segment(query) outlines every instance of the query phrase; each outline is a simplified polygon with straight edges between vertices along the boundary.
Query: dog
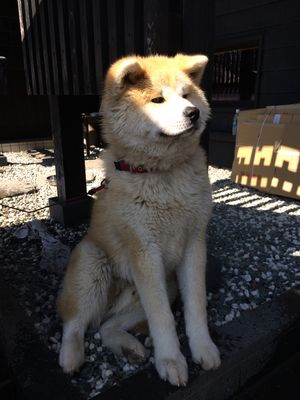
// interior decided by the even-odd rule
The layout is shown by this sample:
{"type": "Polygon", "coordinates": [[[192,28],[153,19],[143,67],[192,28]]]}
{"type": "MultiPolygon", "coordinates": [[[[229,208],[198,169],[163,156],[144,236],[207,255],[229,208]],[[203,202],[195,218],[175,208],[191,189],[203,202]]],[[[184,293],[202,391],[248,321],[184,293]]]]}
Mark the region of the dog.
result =
{"type": "Polygon", "coordinates": [[[199,145],[199,140],[210,114],[209,105],[199,85],[208,60],[206,56],[177,54],[174,58],[158,55],[146,57],[131,56],[120,59],[111,66],[106,75],[101,107],[103,134],[108,146],[104,156],[108,183],[105,189],[100,191],[92,211],[90,226],[86,235],[72,252],[58,301],[58,310],[63,322],[63,335],[59,362],[65,373],[72,373],[84,363],[84,334],[90,323],[99,327],[103,344],[119,355],[126,355],[133,361],[146,359],[145,347],[130,333],[140,322],[147,320],[154,347],[155,366],[161,378],[168,381],[173,385],[187,385],[188,371],[186,360],[181,351],[171,307],[176,295],[178,286],[183,301],[186,331],[193,360],[207,370],[217,368],[220,364],[219,351],[210,336],[207,324],[205,276],[206,262],[206,230],[212,210],[212,199],[204,151],[199,145]]]}

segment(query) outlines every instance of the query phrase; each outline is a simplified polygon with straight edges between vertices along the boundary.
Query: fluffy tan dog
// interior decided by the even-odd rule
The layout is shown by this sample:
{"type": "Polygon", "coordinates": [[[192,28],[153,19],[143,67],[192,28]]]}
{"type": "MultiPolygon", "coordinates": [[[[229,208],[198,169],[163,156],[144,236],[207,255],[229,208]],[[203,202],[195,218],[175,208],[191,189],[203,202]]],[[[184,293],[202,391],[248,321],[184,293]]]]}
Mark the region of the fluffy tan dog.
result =
{"type": "Polygon", "coordinates": [[[174,57],[155,56],[147,57],[126,57],[113,64],[107,73],[102,101],[103,131],[109,147],[105,155],[106,175],[109,180],[108,188],[102,191],[95,203],[88,233],[73,251],[58,301],[59,311],[64,323],[62,344],[59,361],[64,371],[70,373],[79,368],[84,361],[84,334],[89,324],[99,324],[103,343],[117,354],[125,354],[135,360],[145,358],[145,349],[137,339],[127,332],[147,318],[154,345],[156,369],[161,377],[174,385],[185,385],[188,379],[187,363],[181,352],[170,304],[176,296],[177,281],[184,305],[186,330],[193,359],[205,369],[213,369],[219,367],[220,359],[218,349],[212,341],[207,326],[205,277],[206,259],[206,229],[212,209],[211,192],[203,150],[199,146],[199,139],[209,115],[209,106],[199,85],[207,60],[203,55],[188,56],[179,54],[174,57]]]}

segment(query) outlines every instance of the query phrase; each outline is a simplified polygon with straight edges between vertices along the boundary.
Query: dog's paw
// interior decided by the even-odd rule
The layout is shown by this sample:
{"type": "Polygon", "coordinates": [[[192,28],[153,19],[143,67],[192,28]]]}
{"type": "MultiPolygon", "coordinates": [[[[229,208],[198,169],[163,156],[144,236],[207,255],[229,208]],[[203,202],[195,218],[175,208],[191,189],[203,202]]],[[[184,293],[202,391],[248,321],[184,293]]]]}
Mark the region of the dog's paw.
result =
{"type": "Polygon", "coordinates": [[[197,347],[193,346],[195,348],[191,349],[192,353],[192,357],[194,362],[201,365],[204,370],[207,370],[216,369],[220,366],[221,362],[220,355],[219,351],[215,344],[211,341],[208,342],[203,344],[199,343],[197,347]]]}
{"type": "Polygon", "coordinates": [[[146,350],[144,346],[137,340],[130,342],[126,347],[122,345],[122,352],[125,357],[127,357],[129,362],[134,363],[141,363],[145,361],[146,357],[146,350]]]}
{"type": "Polygon", "coordinates": [[[167,380],[171,384],[177,386],[185,386],[188,380],[188,370],[186,361],[183,355],[180,352],[176,358],[160,358],[156,357],[155,364],[156,364],[156,368],[160,376],[163,380],[167,380]]]}
{"type": "Polygon", "coordinates": [[[68,344],[63,343],[60,351],[59,358],[59,364],[62,368],[65,373],[72,374],[75,372],[79,370],[80,366],[84,363],[85,358],[84,351],[84,347],[82,346],[72,346],[68,344]]]}

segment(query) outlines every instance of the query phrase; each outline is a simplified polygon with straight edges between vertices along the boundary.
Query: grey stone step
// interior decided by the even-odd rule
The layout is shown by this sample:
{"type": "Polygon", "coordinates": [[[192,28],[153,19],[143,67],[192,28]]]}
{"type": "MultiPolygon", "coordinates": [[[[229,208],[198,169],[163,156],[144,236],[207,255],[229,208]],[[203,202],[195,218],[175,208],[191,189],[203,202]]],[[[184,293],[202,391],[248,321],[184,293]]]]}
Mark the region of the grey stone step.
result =
{"type": "MultiPolygon", "coordinates": [[[[300,299],[299,290],[295,289],[265,304],[254,310],[244,312],[240,318],[211,332],[222,353],[222,365],[218,370],[209,372],[204,371],[190,362],[190,373],[188,386],[184,388],[176,388],[161,380],[152,366],[121,382],[121,386],[116,386],[96,396],[93,400],[154,400],[180,400],[225,400],[239,392],[248,381],[273,363],[280,348],[283,356],[289,359],[288,348],[284,343],[292,343],[291,349],[295,352],[299,352],[300,312],[300,299]]],[[[15,384],[21,389],[21,395],[17,399],[44,400],[56,400],[65,399],[80,400],[84,398],[70,383],[70,379],[63,374],[58,366],[56,356],[41,343],[33,327],[32,321],[16,303],[13,293],[4,283],[0,281],[0,325],[4,341],[7,358],[13,373],[15,384]]]]}

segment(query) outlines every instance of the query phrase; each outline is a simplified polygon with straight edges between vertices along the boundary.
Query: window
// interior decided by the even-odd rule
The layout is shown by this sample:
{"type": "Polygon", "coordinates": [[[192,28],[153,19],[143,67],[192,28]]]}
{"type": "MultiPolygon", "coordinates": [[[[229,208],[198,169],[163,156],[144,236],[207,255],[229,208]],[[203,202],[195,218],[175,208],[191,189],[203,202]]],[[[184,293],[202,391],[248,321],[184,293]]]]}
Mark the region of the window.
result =
{"type": "Polygon", "coordinates": [[[255,87],[257,72],[258,47],[250,47],[252,48],[225,50],[227,51],[219,51],[214,54],[213,96],[212,97],[213,101],[232,102],[254,102],[255,98],[255,87]]]}

